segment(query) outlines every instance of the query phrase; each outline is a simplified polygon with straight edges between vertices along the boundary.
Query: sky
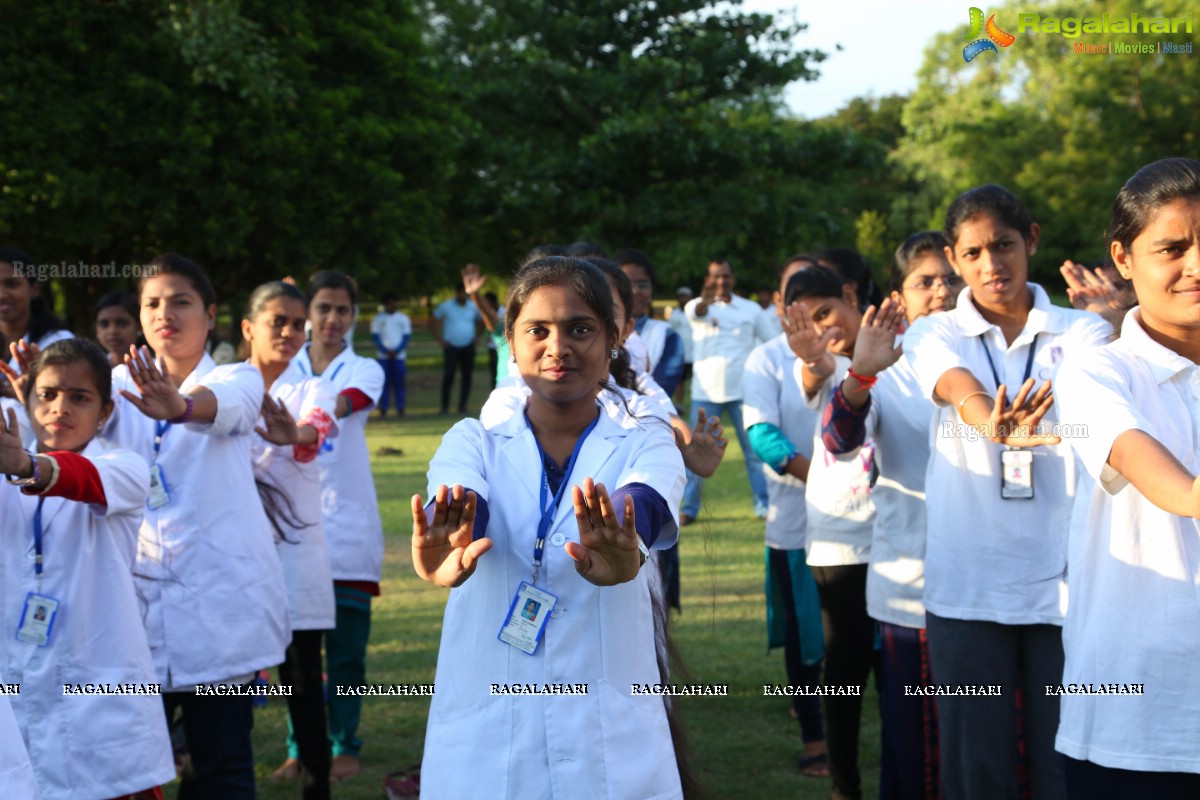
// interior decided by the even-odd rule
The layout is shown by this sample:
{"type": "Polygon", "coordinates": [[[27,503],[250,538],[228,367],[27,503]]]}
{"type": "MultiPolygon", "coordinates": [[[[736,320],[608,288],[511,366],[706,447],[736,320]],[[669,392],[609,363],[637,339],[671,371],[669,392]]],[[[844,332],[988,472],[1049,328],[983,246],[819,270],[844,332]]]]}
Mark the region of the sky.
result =
{"type": "Polygon", "coordinates": [[[814,82],[798,81],[785,91],[786,104],[797,117],[814,118],[833,113],[854,97],[870,95],[879,96],[908,92],[916,88],[916,73],[921,65],[924,49],[933,35],[967,24],[971,0],[861,0],[851,3],[839,0],[805,0],[743,0],[744,11],[770,13],[795,11],[799,21],[808,23],[808,28],[795,39],[798,48],[820,49],[829,55],[819,66],[820,77],[814,82]],[[843,50],[835,50],[835,44],[842,44],[843,50]]]}

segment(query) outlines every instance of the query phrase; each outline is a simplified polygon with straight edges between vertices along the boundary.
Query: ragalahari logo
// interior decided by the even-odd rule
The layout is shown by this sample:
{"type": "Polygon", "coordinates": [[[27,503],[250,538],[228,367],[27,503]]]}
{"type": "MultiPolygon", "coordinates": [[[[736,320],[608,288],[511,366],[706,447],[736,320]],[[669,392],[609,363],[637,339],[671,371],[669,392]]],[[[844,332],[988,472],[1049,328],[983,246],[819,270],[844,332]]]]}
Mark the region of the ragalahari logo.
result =
{"type": "Polygon", "coordinates": [[[991,14],[984,26],[984,14],[982,10],[972,6],[969,10],[970,22],[970,30],[967,39],[971,40],[963,49],[964,61],[969,62],[984,52],[998,52],[996,45],[1007,48],[1015,41],[1015,36],[1001,30],[995,23],[995,14],[991,14]],[[986,30],[987,38],[981,38],[981,33],[986,30]]]}

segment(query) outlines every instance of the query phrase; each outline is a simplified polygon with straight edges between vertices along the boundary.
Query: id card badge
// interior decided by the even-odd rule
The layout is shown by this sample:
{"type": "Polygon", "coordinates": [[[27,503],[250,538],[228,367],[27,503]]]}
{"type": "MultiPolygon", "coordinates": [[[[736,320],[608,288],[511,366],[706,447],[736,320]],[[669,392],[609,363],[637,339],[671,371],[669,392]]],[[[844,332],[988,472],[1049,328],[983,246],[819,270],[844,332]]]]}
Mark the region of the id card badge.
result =
{"type": "Polygon", "coordinates": [[[523,581],[518,588],[503,625],[498,635],[498,639],[530,655],[534,654],[544,634],[545,627],[558,598],[523,581]]]}
{"type": "Polygon", "coordinates": [[[1032,499],[1034,495],[1032,476],[1033,466],[1033,454],[1030,450],[1012,449],[1001,450],[1000,456],[1001,464],[1001,499],[1032,499]]]}
{"type": "Polygon", "coordinates": [[[47,646],[60,603],[57,599],[47,596],[31,592],[27,595],[16,637],[18,640],[42,647],[47,646]]]}
{"type": "Polygon", "coordinates": [[[148,508],[152,510],[160,508],[170,503],[170,497],[166,485],[165,478],[160,464],[155,463],[150,466],[150,488],[146,503],[148,508]]]}

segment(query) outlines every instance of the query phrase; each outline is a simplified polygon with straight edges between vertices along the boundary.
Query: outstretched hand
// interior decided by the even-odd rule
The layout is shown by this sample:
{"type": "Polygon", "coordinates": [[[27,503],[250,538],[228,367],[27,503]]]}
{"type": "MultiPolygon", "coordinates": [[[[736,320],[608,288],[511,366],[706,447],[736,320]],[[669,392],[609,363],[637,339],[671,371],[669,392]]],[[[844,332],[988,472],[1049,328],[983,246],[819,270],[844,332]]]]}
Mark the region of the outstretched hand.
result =
{"type": "Polygon", "coordinates": [[[806,364],[811,364],[820,360],[825,354],[830,343],[841,337],[841,329],[835,326],[821,332],[797,302],[793,302],[786,309],[786,314],[780,321],[786,335],[788,344],[793,353],[806,364]]]}
{"type": "Polygon", "coordinates": [[[0,396],[10,396],[24,404],[30,366],[40,356],[40,349],[35,343],[27,343],[22,338],[9,344],[11,356],[17,363],[17,370],[12,369],[4,359],[0,358],[0,373],[6,380],[0,382],[0,396]]]}
{"type": "Polygon", "coordinates": [[[492,540],[488,538],[472,541],[477,499],[474,492],[465,492],[461,485],[455,485],[452,490],[442,484],[436,491],[434,498],[434,512],[432,522],[427,519],[420,494],[412,496],[413,529],[411,551],[414,568],[419,577],[437,586],[456,587],[465,582],[474,572],[478,559],[492,547],[492,540]]]}
{"type": "Polygon", "coordinates": [[[472,295],[477,293],[482,290],[486,282],[486,277],[482,274],[478,265],[471,263],[466,265],[461,272],[464,288],[468,295],[472,295]]]}
{"type": "Polygon", "coordinates": [[[120,393],[146,416],[157,420],[166,421],[182,417],[187,411],[186,400],[164,367],[160,370],[151,357],[148,348],[143,347],[140,351],[135,345],[131,345],[129,354],[125,356],[125,363],[129,370],[131,377],[140,393],[140,397],[122,388],[120,393]]]}
{"type": "Polygon", "coordinates": [[[895,363],[903,354],[902,348],[895,343],[901,322],[904,318],[904,304],[896,303],[889,297],[877,308],[871,305],[863,315],[859,333],[856,339],[851,367],[856,373],[868,377],[875,376],[895,363]]]}
{"type": "Polygon", "coordinates": [[[1029,378],[1022,386],[1011,406],[1005,407],[1006,386],[1002,384],[998,389],[993,410],[987,423],[986,436],[993,442],[1019,448],[1058,444],[1062,439],[1056,434],[1036,432],[1042,420],[1053,404],[1051,381],[1047,380],[1034,392],[1034,378],[1029,378]]]}
{"type": "Polygon", "coordinates": [[[701,477],[707,478],[713,475],[723,458],[728,442],[723,436],[723,431],[719,418],[708,419],[704,409],[700,407],[695,430],[691,434],[690,440],[686,442],[683,433],[678,429],[673,429],[677,446],[681,452],[685,467],[701,477]]]}
{"type": "Polygon", "coordinates": [[[1066,282],[1068,297],[1073,307],[1103,315],[1123,308],[1122,291],[1108,277],[1098,270],[1094,271],[1067,259],[1060,268],[1060,272],[1066,282]]]}
{"type": "Polygon", "coordinates": [[[256,427],[256,431],[265,441],[278,446],[293,445],[299,441],[299,429],[295,420],[290,413],[283,401],[275,401],[268,393],[264,393],[261,408],[263,427],[256,427]]]}
{"type": "Polygon", "coordinates": [[[596,484],[591,477],[586,477],[582,486],[571,487],[579,535],[580,543],[568,542],[565,547],[566,552],[576,563],[577,572],[588,582],[601,586],[610,586],[630,581],[636,577],[641,566],[641,558],[635,526],[634,502],[632,496],[625,497],[624,525],[618,521],[613,505],[603,484],[596,484]]]}

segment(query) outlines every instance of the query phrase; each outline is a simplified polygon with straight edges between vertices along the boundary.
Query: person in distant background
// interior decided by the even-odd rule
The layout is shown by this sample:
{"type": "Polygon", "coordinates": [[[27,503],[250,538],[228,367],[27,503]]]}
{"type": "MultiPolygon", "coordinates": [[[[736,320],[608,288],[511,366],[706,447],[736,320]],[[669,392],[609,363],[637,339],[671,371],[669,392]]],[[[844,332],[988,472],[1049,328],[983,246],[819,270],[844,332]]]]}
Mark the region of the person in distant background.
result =
{"type": "Polygon", "coordinates": [[[691,379],[693,367],[693,344],[691,330],[691,325],[686,315],[685,308],[687,304],[693,297],[693,290],[686,286],[681,286],[676,289],[676,307],[670,309],[667,319],[672,328],[680,337],[683,346],[684,360],[683,368],[674,393],[677,406],[682,404],[684,384],[691,379]]]}
{"type": "Polygon", "coordinates": [[[633,296],[631,315],[634,320],[634,328],[645,344],[649,362],[645,369],[668,395],[674,394],[684,368],[684,348],[682,338],[669,323],[651,318],[654,283],[654,268],[648,257],[638,250],[626,249],[617,253],[615,260],[632,284],[633,296]]]}
{"type": "Polygon", "coordinates": [[[397,416],[402,416],[405,410],[406,394],[406,349],[412,333],[412,325],[409,317],[397,308],[397,295],[391,291],[383,295],[384,310],[374,316],[371,325],[371,335],[377,351],[377,359],[384,371],[385,379],[384,389],[378,404],[380,416],[386,416],[390,400],[394,396],[397,416]]]}
{"type": "Polygon", "coordinates": [[[475,359],[475,340],[481,317],[475,306],[468,301],[468,294],[462,282],[456,285],[456,296],[437,305],[430,319],[430,326],[436,341],[443,350],[444,356],[440,401],[440,413],[447,414],[455,370],[461,372],[461,378],[458,413],[466,414],[475,359]]]}

